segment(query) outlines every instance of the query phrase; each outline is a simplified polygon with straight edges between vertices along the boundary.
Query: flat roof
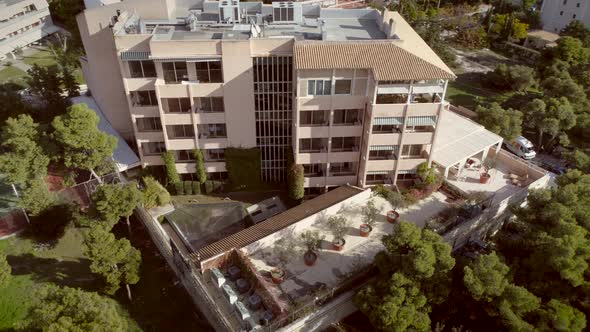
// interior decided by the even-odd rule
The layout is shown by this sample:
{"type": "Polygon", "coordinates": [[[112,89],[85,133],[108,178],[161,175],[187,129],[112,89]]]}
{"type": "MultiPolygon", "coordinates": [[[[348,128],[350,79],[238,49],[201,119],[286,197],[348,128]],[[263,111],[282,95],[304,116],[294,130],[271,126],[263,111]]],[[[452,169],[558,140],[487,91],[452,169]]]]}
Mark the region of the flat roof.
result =
{"type": "Polygon", "coordinates": [[[113,159],[118,171],[122,172],[137,166],[142,165],[139,158],[127,143],[113,127],[104,115],[96,103],[93,97],[83,96],[70,98],[72,104],[84,103],[98,115],[100,119],[99,128],[102,131],[117,138],[117,146],[113,154],[113,159]]]}
{"type": "Polygon", "coordinates": [[[557,41],[560,37],[559,34],[543,30],[535,30],[528,32],[527,36],[530,37],[534,37],[539,38],[546,41],[553,42],[557,41]]]}
{"type": "Polygon", "coordinates": [[[504,141],[502,137],[485,129],[485,127],[453,112],[444,109],[440,114],[439,127],[433,148],[433,154],[432,158],[435,163],[445,168],[455,165],[462,160],[470,157],[482,151],[487,148],[498,144],[504,141]]]}
{"type": "Polygon", "coordinates": [[[192,254],[191,258],[196,261],[202,261],[228,251],[234,248],[240,248],[257,241],[286,227],[291,225],[307,217],[315,214],[331,206],[343,201],[364,191],[363,189],[349,185],[345,185],[337,188],[279,214],[272,217],[232,235],[199,249],[196,253],[192,254]]]}

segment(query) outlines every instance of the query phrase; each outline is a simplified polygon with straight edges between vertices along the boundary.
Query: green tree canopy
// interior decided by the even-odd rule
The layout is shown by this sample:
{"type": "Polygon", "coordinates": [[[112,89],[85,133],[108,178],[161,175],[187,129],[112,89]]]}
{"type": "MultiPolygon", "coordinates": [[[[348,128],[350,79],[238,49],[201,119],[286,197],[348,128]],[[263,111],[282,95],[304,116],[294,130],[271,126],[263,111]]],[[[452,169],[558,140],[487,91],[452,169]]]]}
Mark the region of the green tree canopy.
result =
{"type": "Polygon", "coordinates": [[[143,180],[144,185],[143,196],[143,202],[145,207],[149,209],[159,206],[162,206],[170,203],[171,199],[169,192],[156,180],[152,177],[144,177],[143,180]]]}
{"type": "Polygon", "coordinates": [[[176,184],[181,182],[180,177],[176,168],[176,163],[175,156],[173,151],[166,151],[162,153],[162,158],[164,162],[165,165],[168,184],[176,184]]]}
{"type": "Polygon", "coordinates": [[[488,73],[486,77],[486,80],[488,84],[498,89],[505,90],[515,90],[521,92],[525,91],[532,87],[536,84],[535,74],[535,70],[531,67],[520,65],[508,66],[504,64],[500,64],[493,71],[488,73]]]}
{"type": "Polygon", "coordinates": [[[586,326],[586,318],[584,314],[578,310],[556,299],[551,299],[544,307],[541,314],[541,323],[539,324],[543,330],[565,332],[578,332],[583,331],[586,326]]]}
{"type": "Polygon", "coordinates": [[[582,43],[585,48],[590,48],[590,31],[581,21],[577,20],[572,20],[565,28],[561,30],[560,35],[563,36],[568,36],[579,39],[582,43]]]}
{"type": "Polygon", "coordinates": [[[66,287],[62,288],[51,284],[45,284],[37,289],[32,297],[34,301],[27,314],[26,319],[18,326],[25,330],[40,330],[52,332],[109,331],[117,332],[140,331],[136,323],[131,319],[126,311],[115,301],[92,292],[87,292],[77,289],[66,287]]]}
{"type": "Polygon", "coordinates": [[[38,178],[29,182],[28,186],[22,191],[19,202],[19,206],[27,210],[30,215],[35,216],[40,214],[56,202],[56,198],[54,194],[50,192],[43,178],[38,178]]]}
{"type": "Polygon", "coordinates": [[[304,170],[302,165],[294,164],[289,168],[288,179],[289,197],[295,201],[299,201],[303,199],[304,195],[304,170]]]}
{"type": "Polygon", "coordinates": [[[207,179],[207,175],[206,170],[204,164],[204,158],[202,150],[198,149],[194,149],[196,150],[193,150],[193,155],[195,159],[196,163],[196,174],[197,180],[200,184],[204,184],[205,183],[207,179]]]}
{"type": "Polygon", "coordinates": [[[45,120],[49,120],[54,116],[62,113],[66,107],[66,101],[62,94],[62,80],[55,66],[46,67],[42,67],[35,63],[27,72],[29,76],[27,79],[27,83],[31,92],[41,98],[45,105],[47,116],[44,117],[45,120]]]}
{"type": "Polygon", "coordinates": [[[127,285],[132,284],[136,284],[139,280],[139,271],[141,263],[141,254],[138,250],[131,246],[130,242],[124,238],[116,240],[114,235],[107,230],[107,228],[99,224],[95,224],[91,228],[84,243],[85,249],[85,256],[89,258],[91,262],[90,268],[92,272],[101,275],[105,282],[105,292],[108,294],[114,294],[119,288],[122,282],[127,285]]]}
{"type": "Polygon", "coordinates": [[[142,192],[137,188],[137,184],[134,182],[127,184],[104,184],[98,187],[92,197],[97,211],[102,219],[113,225],[122,217],[126,218],[128,223],[129,217],[133,214],[133,210],[142,202],[143,196],[142,192]]]}
{"type": "Polygon", "coordinates": [[[494,253],[486,255],[481,255],[469,266],[464,266],[464,275],[463,279],[466,287],[475,299],[479,301],[490,302],[499,296],[503,294],[505,289],[509,283],[507,275],[511,269],[501,262],[498,256],[494,253]]]}
{"type": "Polygon", "coordinates": [[[70,106],[66,114],[61,116],[57,116],[52,122],[52,125],[55,130],[53,134],[55,140],[62,149],[64,164],[69,167],[75,167],[90,170],[94,170],[108,158],[112,156],[113,152],[117,145],[117,139],[113,136],[106,134],[98,129],[98,125],[100,121],[99,117],[85,104],[81,103],[70,106]]]}
{"type": "Polygon", "coordinates": [[[0,135],[2,151],[0,155],[0,173],[5,174],[9,182],[23,185],[35,178],[43,178],[47,173],[47,167],[49,163],[49,158],[44,154],[43,149],[39,146],[40,132],[38,126],[29,115],[20,115],[16,118],[9,118],[3,127],[0,135]]]}
{"type": "Polygon", "coordinates": [[[504,110],[498,103],[493,103],[488,107],[478,106],[475,111],[476,111],[478,118],[478,122],[485,126],[489,130],[503,137],[508,140],[512,140],[521,135],[523,114],[519,111],[511,109],[504,110]]]}
{"type": "Polygon", "coordinates": [[[579,39],[567,36],[561,38],[557,40],[557,45],[554,49],[554,54],[556,58],[566,62],[571,65],[575,65],[587,63],[590,61],[590,49],[583,46],[583,42],[579,39]]]}

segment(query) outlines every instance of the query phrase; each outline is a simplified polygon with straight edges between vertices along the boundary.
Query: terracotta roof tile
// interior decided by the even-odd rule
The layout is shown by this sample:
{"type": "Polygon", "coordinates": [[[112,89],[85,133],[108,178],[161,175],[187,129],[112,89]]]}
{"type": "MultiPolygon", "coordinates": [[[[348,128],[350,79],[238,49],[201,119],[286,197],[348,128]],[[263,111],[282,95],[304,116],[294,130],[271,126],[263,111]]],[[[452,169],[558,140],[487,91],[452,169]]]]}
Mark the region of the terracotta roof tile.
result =
{"type": "Polygon", "coordinates": [[[377,80],[419,80],[442,79],[452,79],[456,76],[446,68],[441,67],[418,56],[396,45],[394,41],[386,41],[354,42],[328,42],[306,41],[296,42],[294,51],[295,65],[297,69],[371,69],[377,80]]]}
{"type": "Polygon", "coordinates": [[[193,259],[198,262],[218,255],[234,248],[241,248],[245,246],[261,239],[301,220],[349,198],[363,191],[363,189],[346,185],[337,188],[272,217],[232,235],[204,247],[189,256],[193,259]]]}

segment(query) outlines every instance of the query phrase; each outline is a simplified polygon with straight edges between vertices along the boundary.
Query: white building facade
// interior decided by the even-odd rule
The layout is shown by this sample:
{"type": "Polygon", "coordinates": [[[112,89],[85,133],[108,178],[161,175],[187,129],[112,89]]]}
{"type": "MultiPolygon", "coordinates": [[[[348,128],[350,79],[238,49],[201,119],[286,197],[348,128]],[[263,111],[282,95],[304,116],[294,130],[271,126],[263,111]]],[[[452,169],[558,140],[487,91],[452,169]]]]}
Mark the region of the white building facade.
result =
{"type": "Polygon", "coordinates": [[[558,33],[568,25],[572,20],[580,20],[586,27],[590,27],[590,1],[586,0],[544,0],[541,9],[541,19],[543,26],[543,30],[558,33]]]}

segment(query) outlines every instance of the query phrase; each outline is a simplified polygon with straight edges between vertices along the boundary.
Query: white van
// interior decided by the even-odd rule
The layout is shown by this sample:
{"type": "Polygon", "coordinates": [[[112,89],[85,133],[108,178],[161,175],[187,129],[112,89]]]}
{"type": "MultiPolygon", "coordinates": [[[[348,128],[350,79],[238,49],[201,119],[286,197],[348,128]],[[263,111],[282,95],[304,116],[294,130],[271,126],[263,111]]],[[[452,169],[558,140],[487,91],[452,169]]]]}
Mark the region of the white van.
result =
{"type": "Polygon", "coordinates": [[[511,142],[506,142],[506,148],[513,153],[522,158],[528,160],[533,159],[536,155],[533,144],[527,139],[523,136],[519,136],[518,138],[511,142]]]}

